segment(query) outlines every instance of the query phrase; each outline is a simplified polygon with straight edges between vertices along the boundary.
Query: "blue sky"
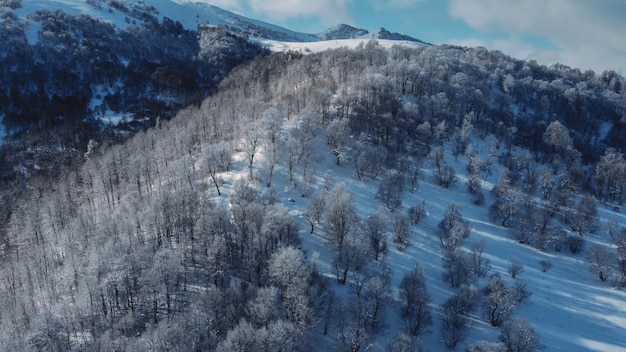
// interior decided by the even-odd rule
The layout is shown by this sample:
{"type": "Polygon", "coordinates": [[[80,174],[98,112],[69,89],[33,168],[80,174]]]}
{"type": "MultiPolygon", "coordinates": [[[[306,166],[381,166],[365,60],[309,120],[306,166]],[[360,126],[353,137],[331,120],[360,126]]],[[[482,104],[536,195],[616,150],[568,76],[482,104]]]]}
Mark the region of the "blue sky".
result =
{"type": "Polygon", "coordinates": [[[391,0],[385,1],[369,0],[208,0],[212,4],[249,17],[284,26],[295,31],[314,33],[320,32],[335,24],[345,23],[372,31],[384,27],[390,31],[403,33],[434,44],[446,43],[470,46],[482,45],[490,49],[496,49],[520,59],[536,59],[540,64],[550,65],[557,62],[583,70],[592,69],[599,73],[605,70],[615,70],[622,75],[626,74],[626,0],[391,0]]]}

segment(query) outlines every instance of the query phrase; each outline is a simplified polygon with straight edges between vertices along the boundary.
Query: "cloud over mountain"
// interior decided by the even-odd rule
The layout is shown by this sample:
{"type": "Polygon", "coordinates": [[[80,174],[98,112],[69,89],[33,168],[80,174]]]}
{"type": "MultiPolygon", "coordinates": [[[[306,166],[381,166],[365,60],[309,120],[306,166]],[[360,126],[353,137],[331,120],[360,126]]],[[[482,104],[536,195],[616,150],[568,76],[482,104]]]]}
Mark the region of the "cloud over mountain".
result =
{"type": "MultiPolygon", "coordinates": [[[[580,0],[564,1],[560,0],[547,2],[536,0],[519,1],[515,2],[508,1],[480,0],[470,2],[457,0],[451,0],[449,8],[450,16],[463,21],[472,28],[484,32],[501,32],[508,33],[508,40],[498,42],[494,40],[484,43],[492,48],[505,49],[524,36],[536,36],[554,45],[558,50],[540,53],[546,59],[560,62],[583,69],[590,68],[601,71],[608,67],[616,67],[616,70],[624,72],[625,66],[616,66],[616,62],[624,62],[626,57],[622,36],[626,31],[626,24],[623,20],[623,15],[626,11],[626,3],[615,0],[592,2],[580,0]]],[[[526,47],[527,54],[531,54],[532,50],[526,47]]],[[[544,50],[535,47],[539,52],[544,50]]]]}

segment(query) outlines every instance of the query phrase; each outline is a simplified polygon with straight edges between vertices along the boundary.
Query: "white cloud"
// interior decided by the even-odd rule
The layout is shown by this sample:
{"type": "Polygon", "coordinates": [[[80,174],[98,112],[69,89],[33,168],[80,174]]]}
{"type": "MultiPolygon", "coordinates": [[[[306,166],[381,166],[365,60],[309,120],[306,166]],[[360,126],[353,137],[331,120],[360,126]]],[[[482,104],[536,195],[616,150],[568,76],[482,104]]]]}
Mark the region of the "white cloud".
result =
{"type": "Polygon", "coordinates": [[[413,7],[415,7],[429,0],[389,0],[385,1],[375,0],[371,0],[367,1],[376,9],[397,10],[407,9],[413,7]]]}
{"type": "Polygon", "coordinates": [[[472,28],[482,31],[504,31],[517,36],[528,34],[541,37],[553,42],[559,51],[558,56],[562,63],[584,69],[592,68],[598,71],[613,69],[617,71],[626,71],[626,52],[623,36],[626,31],[626,21],[622,18],[626,12],[626,2],[619,0],[590,1],[586,0],[485,0],[451,0],[449,8],[450,13],[454,18],[462,20],[472,28]]]}
{"type": "Polygon", "coordinates": [[[251,9],[257,13],[262,14],[270,19],[281,21],[301,17],[313,17],[322,22],[328,24],[335,24],[345,22],[352,22],[349,10],[348,11],[349,0],[274,0],[270,1],[264,0],[246,0],[251,9]]]}
{"type": "Polygon", "coordinates": [[[210,4],[224,9],[233,10],[237,10],[242,8],[242,0],[210,0],[209,2],[210,4]]]}

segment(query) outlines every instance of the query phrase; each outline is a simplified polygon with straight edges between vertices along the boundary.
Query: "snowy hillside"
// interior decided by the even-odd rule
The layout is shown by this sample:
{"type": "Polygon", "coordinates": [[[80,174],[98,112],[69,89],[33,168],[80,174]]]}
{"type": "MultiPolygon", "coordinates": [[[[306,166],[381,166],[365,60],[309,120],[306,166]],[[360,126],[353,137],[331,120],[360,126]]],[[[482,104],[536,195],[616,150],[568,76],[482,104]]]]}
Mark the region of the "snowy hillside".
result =
{"type": "Polygon", "coordinates": [[[0,119],[7,123],[6,142],[0,149],[0,351],[188,352],[439,351],[497,352],[570,351],[626,352],[626,158],[626,80],[614,72],[598,73],[523,61],[483,48],[426,45],[383,29],[372,33],[342,25],[316,35],[296,33],[191,1],[23,0],[21,7],[0,10],[0,35],[7,45],[0,47],[0,119]]]}
{"type": "MultiPolygon", "coordinates": [[[[161,21],[166,17],[181,23],[185,29],[196,30],[199,25],[224,26],[235,33],[261,39],[283,42],[312,42],[329,41],[328,48],[334,47],[333,41],[339,39],[359,39],[364,40],[375,39],[396,40],[404,42],[411,41],[426,44],[414,38],[390,32],[384,29],[371,33],[364,29],[359,29],[345,25],[339,25],[317,34],[309,34],[296,32],[265,22],[244,17],[209,4],[192,0],[158,0],[147,3],[137,0],[116,1],[94,0],[89,1],[77,0],[22,0],[23,6],[15,12],[25,18],[39,10],[53,11],[59,9],[71,15],[85,14],[93,18],[114,24],[118,29],[127,26],[133,21],[141,21],[144,12],[154,15],[161,21]]],[[[37,32],[39,28],[36,23],[31,22],[29,37],[31,43],[36,41],[37,32]]],[[[314,45],[322,48],[322,43],[314,45]]],[[[271,46],[272,49],[280,46],[271,46]]]]}
{"type": "Polygon", "coordinates": [[[0,274],[0,349],[7,351],[39,350],[80,351],[276,351],[440,351],[448,349],[476,351],[538,350],[561,351],[625,351],[626,219],[620,206],[626,199],[626,159],[614,146],[621,143],[616,101],[624,92],[615,92],[607,82],[572,70],[565,73],[509,58],[498,52],[442,46],[390,47],[370,42],[350,50],[347,46],[308,55],[278,53],[257,58],[232,70],[215,94],[117,145],[92,137],[74,168],[63,168],[63,178],[34,177],[12,197],[4,197],[0,274]],[[606,124],[588,118],[586,111],[599,111],[614,126],[597,137],[606,124]],[[571,87],[588,87],[584,95],[573,92],[571,87]],[[586,109],[572,110],[574,100],[586,109]]]}
{"type": "MultiPolygon", "coordinates": [[[[360,39],[344,39],[328,40],[313,42],[292,42],[278,41],[263,39],[259,39],[258,42],[273,52],[280,52],[295,51],[303,54],[312,53],[318,53],[330,49],[335,49],[344,47],[352,49],[366,44],[370,40],[360,39]]],[[[407,46],[405,47],[414,48],[419,47],[424,45],[413,41],[392,40],[380,39],[375,39],[376,41],[381,47],[390,48],[396,45],[407,46]]]]}

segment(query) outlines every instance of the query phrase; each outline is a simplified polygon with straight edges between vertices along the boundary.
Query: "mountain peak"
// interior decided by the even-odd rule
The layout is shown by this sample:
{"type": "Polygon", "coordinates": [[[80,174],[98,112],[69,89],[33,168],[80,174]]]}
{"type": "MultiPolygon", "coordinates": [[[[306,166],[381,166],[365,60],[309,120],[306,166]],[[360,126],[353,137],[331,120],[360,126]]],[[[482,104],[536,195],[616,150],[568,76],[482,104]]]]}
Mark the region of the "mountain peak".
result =
{"type": "Polygon", "coordinates": [[[346,24],[340,24],[330,28],[327,30],[314,35],[322,40],[345,39],[356,39],[361,38],[369,34],[369,30],[357,28],[346,24]]]}
{"type": "Polygon", "coordinates": [[[399,33],[395,32],[391,32],[382,26],[378,31],[371,33],[368,37],[375,39],[397,40],[398,41],[409,41],[421,43],[426,44],[430,44],[423,41],[404,34],[399,33]]]}

